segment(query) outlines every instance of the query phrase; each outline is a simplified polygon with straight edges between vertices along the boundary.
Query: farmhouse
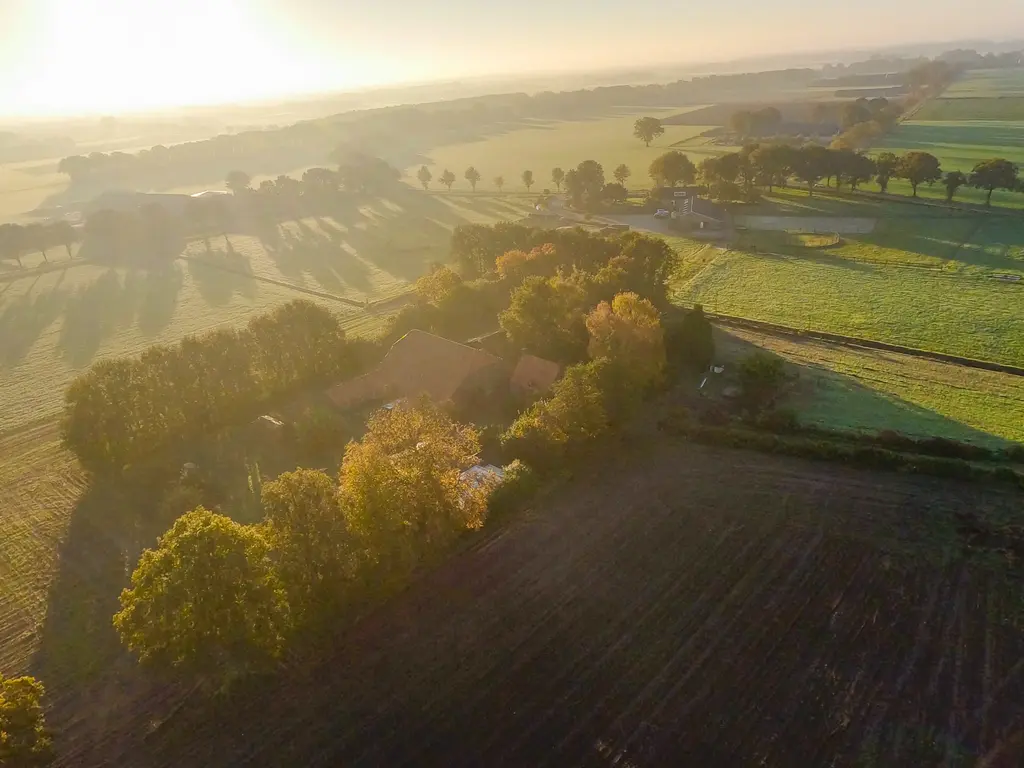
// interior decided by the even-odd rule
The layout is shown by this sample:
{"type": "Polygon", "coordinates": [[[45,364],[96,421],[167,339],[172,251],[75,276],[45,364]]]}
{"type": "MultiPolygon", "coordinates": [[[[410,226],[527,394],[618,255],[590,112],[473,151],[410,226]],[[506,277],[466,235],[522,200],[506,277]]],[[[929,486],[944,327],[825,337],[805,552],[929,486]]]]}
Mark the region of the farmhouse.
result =
{"type": "Polygon", "coordinates": [[[463,401],[499,392],[508,381],[504,363],[500,358],[478,349],[420,330],[412,330],[396,342],[376,369],[364,375],[337,385],[327,392],[329,398],[338,408],[351,408],[368,402],[418,397],[425,394],[438,403],[463,401]]]}

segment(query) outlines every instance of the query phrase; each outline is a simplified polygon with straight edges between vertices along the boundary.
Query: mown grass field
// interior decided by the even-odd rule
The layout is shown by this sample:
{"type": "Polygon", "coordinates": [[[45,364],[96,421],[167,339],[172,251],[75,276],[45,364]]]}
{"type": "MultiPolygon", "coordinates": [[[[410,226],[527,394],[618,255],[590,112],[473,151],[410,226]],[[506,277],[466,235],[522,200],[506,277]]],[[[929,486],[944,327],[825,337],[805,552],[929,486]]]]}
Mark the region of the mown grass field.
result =
{"type": "Polygon", "coordinates": [[[974,70],[966,73],[942,93],[942,97],[947,99],[960,98],[1002,98],[1018,96],[1024,97],[1024,68],[1012,69],[974,70]]]}
{"type": "MultiPolygon", "coordinates": [[[[669,117],[686,109],[649,109],[641,111],[626,108],[614,114],[585,120],[535,121],[527,127],[520,123],[510,126],[508,131],[484,137],[477,141],[437,147],[429,151],[429,166],[434,175],[433,189],[441,188],[437,179],[447,167],[458,177],[453,189],[469,190],[469,185],[462,175],[471,164],[483,175],[478,189],[494,190],[493,178],[504,176],[506,190],[526,191],[521,182],[522,171],[533,170],[535,180],[534,191],[556,188],[551,179],[551,169],[559,167],[566,171],[588,158],[603,164],[607,180],[612,181],[612,171],[620,164],[625,163],[633,172],[626,185],[631,188],[649,188],[653,183],[647,172],[652,160],[664,152],[675,148],[692,155],[696,163],[702,154],[719,154],[718,150],[699,144],[682,144],[712,126],[665,126],[666,133],[647,147],[632,135],[634,121],[641,116],[669,117]]],[[[407,181],[415,186],[417,166],[406,170],[407,181]]]]}
{"type": "Polygon", "coordinates": [[[994,447],[1024,440],[1024,378],[885,351],[842,346],[812,339],[783,336],[730,326],[718,335],[718,348],[727,355],[731,350],[744,355],[751,344],[784,358],[799,376],[793,391],[782,404],[797,410],[801,422],[835,429],[874,432],[890,430],[917,437],[939,436],[994,447]]]}
{"type": "Polygon", "coordinates": [[[913,268],[871,264],[838,257],[803,257],[736,251],[718,255],[703,271],[677,291],[679,301],[702,304],[712,311],[805,329],[819,330],[978,359],[1024,366],[1024,287],[989,279],[913,268]]]}

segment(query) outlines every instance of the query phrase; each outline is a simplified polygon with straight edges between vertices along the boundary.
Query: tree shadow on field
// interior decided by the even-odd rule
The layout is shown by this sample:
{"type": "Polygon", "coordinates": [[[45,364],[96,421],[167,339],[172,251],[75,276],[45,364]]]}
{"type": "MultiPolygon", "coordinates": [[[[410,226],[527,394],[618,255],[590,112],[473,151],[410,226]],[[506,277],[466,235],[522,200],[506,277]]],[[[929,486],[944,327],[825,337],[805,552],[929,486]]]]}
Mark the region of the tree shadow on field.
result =
{"type": "MultiPolygon", "coordinates": [[[[783,360],[788,371],[795,379],[779,403],[781,407],[794,409],[800,422],[835,429],[869,433],[895,431],[915,438],[940,437],[990,447],[1010,446],[1009,441],[887,392],[870,388],[856,378],[810,360],[818,344],[829,350],[838,349],[810,338],[761,336],[755,331],[732,332],[726,327],[716,327],[715,331],[716,361],[724,362],[730,370],[742,358],[754,352],[762,352],[783,360]],[[789,351],[788,355],[774,351],[770,344],[781,341],[789,351]],[[746,337],[763,338],[765,347],[746,337]]],[[[855,352],[866,357],[879,356],[878,360],[864,362],[866,375],[872,373],[870,366],[883,366],[887,363],[882,358],[894,354],[859,348],[855,352]]]]}
{"type": "Polygon", "coordinates": [[[207,253],[191,256],[188,260],[188,272],[202,298],[211,306],[223,306],[230,303],[236,293],[247,299],[254,299],[258,291],[257,281],[253,279],[252,268],[248,258],[235,252],[214,249],[207,253]]]}
{"type": "Polygon", "coordinates": [[[175,262],[149,271],[143,274],[140,290],[140,303],[137,320],[139,329],[146,337],[156,336],[169,325],[174,316],[177,306],[179,294],[184,284],[184,277],[181,269],[175,262]]]}
{"type": "Polygon", "coordinates": [[[76,367],[83,367],[92,361],[104,341],[120,329],[130,326],[134,319],[139,298],[137,273],[129,273],[124,282],[116,270],[111,269],[104,273],[92,283],[67,299],[64,320],[57,346],[68,363],[76,367]]]}
{"type": "Polygon", "coordinates": [[[13,368],[23,361],[42,333],[60,317],[68,297],[68,292],[60,288],[59,283],[44,293],[36,293],[31,288],[21,296],[6,303],[0,311],[0,368],[13,368]]]}

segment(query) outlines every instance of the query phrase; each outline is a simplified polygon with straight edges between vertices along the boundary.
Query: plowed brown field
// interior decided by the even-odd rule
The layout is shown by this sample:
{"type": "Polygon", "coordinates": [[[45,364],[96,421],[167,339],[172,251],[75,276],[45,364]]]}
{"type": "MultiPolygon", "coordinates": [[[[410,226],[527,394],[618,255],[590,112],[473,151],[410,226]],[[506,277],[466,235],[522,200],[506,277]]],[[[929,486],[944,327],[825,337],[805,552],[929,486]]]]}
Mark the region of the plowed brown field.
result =
{"type": "Polygon", "coordinates": [[[1022,495],[930,479],[853,471],[831,465],[658,441],[586,471],[542,499],[515,524],[482,540],[340,639],[329,662],[212,702],[147,684],[134,696],[139,676],[118,664],[103,689],[127,694],[90,709],[55,707],[54,726],[75,726],[60,742],[64,765],[175,766],[901,766],[1020,766],[1024,695],[1021,585],[997,555],[986,560],[959,540],[955,520],[964,513],[1008,514],[1020,509],[1022,495]]]}

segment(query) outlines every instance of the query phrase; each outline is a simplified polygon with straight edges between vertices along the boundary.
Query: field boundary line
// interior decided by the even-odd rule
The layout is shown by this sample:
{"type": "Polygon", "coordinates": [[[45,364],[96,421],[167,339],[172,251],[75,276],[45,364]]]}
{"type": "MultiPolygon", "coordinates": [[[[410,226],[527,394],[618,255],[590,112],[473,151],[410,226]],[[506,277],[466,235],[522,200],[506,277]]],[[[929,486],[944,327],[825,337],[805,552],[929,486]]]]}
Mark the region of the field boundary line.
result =
{"type": "Polygon", "coordinates": [[[316,297],[335,301],[361,309],[366,309],[372,305],[365,301],[359,301],[327,292],[301,286],[294,283],[258,275],[229,267],[212,263],[200,257],[183,255],[177,257],[182,261],[198,263],[209,268],[245,277],[253,280],[287,288],[316,297]]]}
{"type": "Polygon", "coordinates": [[[1020,376],[1024,376],[1024,367],[1020,367],[991,361],[980,360],[874,340],[842,335],[807,329],[801,329],[774,323],[718,313],[711,311],[704,311],[707,317],[718,324],[764,331],[771,335],[789,336],[814,339],[844,346],[881,350],[966,367],[1020,376]]]}

